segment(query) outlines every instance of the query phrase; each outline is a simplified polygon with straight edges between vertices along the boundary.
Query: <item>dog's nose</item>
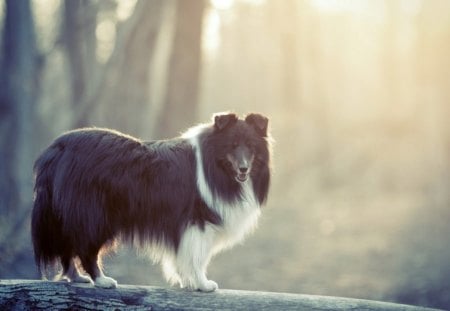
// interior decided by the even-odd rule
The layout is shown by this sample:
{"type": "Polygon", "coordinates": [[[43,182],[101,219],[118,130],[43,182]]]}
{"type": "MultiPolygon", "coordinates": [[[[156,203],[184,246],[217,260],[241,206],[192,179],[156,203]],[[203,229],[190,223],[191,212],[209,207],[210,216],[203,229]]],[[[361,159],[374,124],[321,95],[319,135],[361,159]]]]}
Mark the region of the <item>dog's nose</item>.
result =
{"type": "Polygon", "coordinates": [[[239,171],[242,173],[244,173],[244,174],[248,172],[248,167],[239,167],[239,171]]]}

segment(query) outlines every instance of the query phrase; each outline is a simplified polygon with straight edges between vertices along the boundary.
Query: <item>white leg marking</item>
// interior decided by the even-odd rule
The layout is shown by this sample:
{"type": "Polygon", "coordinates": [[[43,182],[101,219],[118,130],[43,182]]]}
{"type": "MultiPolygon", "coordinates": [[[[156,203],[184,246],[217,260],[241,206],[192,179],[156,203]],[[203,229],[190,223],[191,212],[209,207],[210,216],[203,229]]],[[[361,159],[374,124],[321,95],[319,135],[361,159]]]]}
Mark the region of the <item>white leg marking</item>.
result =
{"type": "Polygon", "coordinates": [[[101,272],[99,276],[95,278],[95,280],[94,285],[101,288],[116,288],[117,286],[117,281],[112,278],[106,276],[101,272]]]}
{"type": "Polygon", "coordinates": [[[182,283],[181,279],[177,271],[175,263],[173,258],[166,257],[162,262],[162,266],[164,275],[166,279],[171,285],[180,284],[182,283]]]}
{"type": "Polygon", "coordinates": [[[102,275],[102,276],[97,277],[94,282],[95,286],[102,288],[116,288],[117,286],[117,281],[112,278],[102,275]]]}
{"type": "Polygon", "coordinates": [[[176,259],[176,265],[178,274],[181,280],[180,286],[192,290],[199,290],[209,292],[216,290],[219,286],[215,282],[207,279],[206,274],[206,269],[211,257],[215,234],[214,229],[210,226],[206,225],[204,230],[201,230],[198,226],[194,225],[185,230],[181,240],[176,259]]]}

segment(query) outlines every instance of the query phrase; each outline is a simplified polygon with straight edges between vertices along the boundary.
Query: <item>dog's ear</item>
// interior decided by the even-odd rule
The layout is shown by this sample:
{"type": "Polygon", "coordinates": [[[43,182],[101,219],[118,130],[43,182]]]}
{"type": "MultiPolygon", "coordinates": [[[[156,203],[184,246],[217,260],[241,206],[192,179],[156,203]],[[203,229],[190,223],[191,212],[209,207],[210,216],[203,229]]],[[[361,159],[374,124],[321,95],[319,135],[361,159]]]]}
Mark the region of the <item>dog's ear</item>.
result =
{"type": "Polygon", "coordinates": [[[220,114],[215,114],[214,117],[214,125],[217,130],[222,130],[224,129],[230,125],[235,123],[238,119],[237,115],[233,113],[224,114],[226,113],[222,113],[220,114]]]}
{"type": "Polygon", "coordinates": [[[264,137],[267,137],[268,122],[268,118],[265,117],[259,114],[258,114],[253,113],[246,116],[245,120],[249,125],[253,126],[258,134],[264,137]]]}

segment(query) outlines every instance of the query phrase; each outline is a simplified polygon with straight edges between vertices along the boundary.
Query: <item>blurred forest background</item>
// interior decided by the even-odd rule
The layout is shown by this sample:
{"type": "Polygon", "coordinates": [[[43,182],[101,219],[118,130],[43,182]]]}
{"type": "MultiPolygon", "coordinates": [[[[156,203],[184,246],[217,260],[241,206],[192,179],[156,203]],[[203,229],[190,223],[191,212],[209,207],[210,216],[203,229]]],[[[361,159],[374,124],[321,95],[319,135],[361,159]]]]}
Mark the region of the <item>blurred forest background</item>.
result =
{"type": "MultiPolygon", "coordinates": [[[[167,0],[4,0],[0,5],[0,278],[38,278],[32,258],[29,221],[33,195],[32,165],[35,158],[62,131],[89,125],[113,128],[146,139],[172,137],[195,123],[208,121],[213,112],[231,110],[241,114],[255,111],[269,116],[275,141],[272,189],[259,228],[244,244],[218,256],[212,261],[209,276],[225,288],[244,289],[344,296],[384,300],[450,309],[450,1],[444,0],[167,0]]],[[[121,283],[164,285],[159,266],[152,265],[124,246],[106,262],[107,272],[121,283]]]]}

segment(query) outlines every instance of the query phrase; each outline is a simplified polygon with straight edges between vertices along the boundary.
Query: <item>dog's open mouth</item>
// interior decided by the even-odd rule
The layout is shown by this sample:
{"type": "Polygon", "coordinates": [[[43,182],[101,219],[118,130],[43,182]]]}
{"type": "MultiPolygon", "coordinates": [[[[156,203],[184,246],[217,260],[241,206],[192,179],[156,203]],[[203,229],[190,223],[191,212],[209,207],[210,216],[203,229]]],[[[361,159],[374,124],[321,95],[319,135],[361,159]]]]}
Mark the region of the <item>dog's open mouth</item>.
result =
{"type": "Polygon", "coordinates": [[[236,180],[239,182],[245,182],[248,178],[248,174],[246,173],[238,173],[236,176],[236,180]]]}

